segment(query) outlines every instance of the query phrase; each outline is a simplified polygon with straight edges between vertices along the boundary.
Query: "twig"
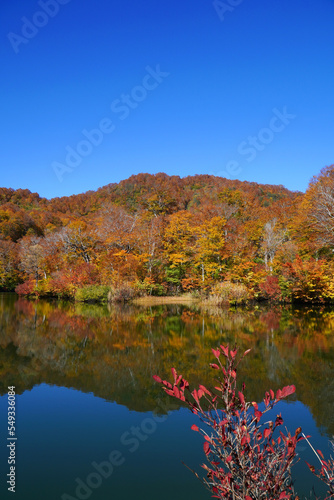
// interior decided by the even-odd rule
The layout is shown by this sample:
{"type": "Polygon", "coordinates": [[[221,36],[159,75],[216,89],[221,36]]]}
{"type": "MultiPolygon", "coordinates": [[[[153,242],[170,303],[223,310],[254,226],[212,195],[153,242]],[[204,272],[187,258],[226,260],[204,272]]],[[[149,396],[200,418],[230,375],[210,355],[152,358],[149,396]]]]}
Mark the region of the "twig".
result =
{"type": "Polygon", "coordinates": [[[325,467],[323,467],[323,463],[319,455],[312,445],[308,439],[303,432],[302,434],[304,438],[307,442],[317,457],[321,464],[321,465],[325,472],[327,476],[328,480],[330,480],[329,474],[328,473],[325,467]]]}

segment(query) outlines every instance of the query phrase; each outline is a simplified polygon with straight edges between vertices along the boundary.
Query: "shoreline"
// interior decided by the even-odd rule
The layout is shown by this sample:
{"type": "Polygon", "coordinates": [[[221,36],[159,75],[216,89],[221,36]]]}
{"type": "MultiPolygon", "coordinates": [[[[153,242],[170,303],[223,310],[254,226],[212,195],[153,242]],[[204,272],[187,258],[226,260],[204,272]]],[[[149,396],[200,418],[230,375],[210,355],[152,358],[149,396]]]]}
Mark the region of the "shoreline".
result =
{"type": "Polygon", "coordinates": [[[192,304],[199,303],[201,300],[198,298],[193,297],[189,294],[185,294],[178,296],[149,296],[139,297],[132,300],[131,299],[131,303],[135,305],[146,306],[154,305],[175,304],[183,304],[181,303],[187,304],[194,303],[192,304]]]}
{"type": "Polygon", "coordinates": [[[189,293],[185,293],[181,295],[169,296],[146,296],[138,297],[123,301],[95,300],[76,300],[73,298],[68,298],[46,295],[38,295],[18,294],[14,291],[4,290],[0,290],[0,294],[7,294],[16,295],[20,298],[36,301],[41,300],[62,301],[64,302],[82,304],[95,304],[99,305],[114,304],[129,304],[137,306],[147,306],[175,304],[193,305],[197,305],[203,308],[221,307],[241,307],[261,304],[266,303],[272,305],[284,305],[305,306],[312,307],[316,306],[321,307],[334,307],[334,301],[328,301],[314,300],[306,301],[298,300],[280,301],[268,299],[249,299],[245,301],[225,300],[218,301],[214,300],[210,300],[210,296],[206,298],[200,297],[195,297],[189,293]]]}

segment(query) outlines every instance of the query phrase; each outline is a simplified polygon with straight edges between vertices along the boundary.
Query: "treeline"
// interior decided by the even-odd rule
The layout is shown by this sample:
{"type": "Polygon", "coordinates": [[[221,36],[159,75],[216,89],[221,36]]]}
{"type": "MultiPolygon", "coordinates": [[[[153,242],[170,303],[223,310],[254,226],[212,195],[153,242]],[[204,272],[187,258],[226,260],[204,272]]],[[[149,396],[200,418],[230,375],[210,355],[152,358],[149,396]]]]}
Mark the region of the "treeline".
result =
{"type": "Polygon", "coordinates": [[[318,176],[313,178],[306,193],[292,192],[283,187],[244,182],[206,175],[200,175],[183,178],[177,176],[140,174],[121,182],[82,194],[48,200],[28,190],[0,188],[0,286],[2,290],[16,290],[19,294],[93,300],[126,300],[138,295],[170,295],[190,292],[204,296],[208,295],[217,303],[227,301],[242,302],[249,299],[270,299],[284,301],[330,301],[334,299],[334,165],[322,170],[318,176]]]}

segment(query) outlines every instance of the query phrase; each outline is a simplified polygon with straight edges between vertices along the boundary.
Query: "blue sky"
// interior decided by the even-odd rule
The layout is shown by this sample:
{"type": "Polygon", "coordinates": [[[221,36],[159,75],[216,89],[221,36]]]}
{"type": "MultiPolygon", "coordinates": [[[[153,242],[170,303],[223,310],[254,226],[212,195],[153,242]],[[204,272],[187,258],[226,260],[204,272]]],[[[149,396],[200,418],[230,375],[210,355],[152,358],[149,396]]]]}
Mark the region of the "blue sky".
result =
{"type": "Polygon", "coordinates": [[[48,198],[79,193],[119,181],[139,172],[179,175],[210,174],[269,184],[284,184],[288,189],[304,191],[311,177],[327,165],[334,164],[334,76],[333,65],[334,43],[334,0],[222,0],[217,2],[201,0],[96,0],[15,0],[3,0],[0,24],[0,55],[2,72],[0,186],[28,189],[48,198]]]}

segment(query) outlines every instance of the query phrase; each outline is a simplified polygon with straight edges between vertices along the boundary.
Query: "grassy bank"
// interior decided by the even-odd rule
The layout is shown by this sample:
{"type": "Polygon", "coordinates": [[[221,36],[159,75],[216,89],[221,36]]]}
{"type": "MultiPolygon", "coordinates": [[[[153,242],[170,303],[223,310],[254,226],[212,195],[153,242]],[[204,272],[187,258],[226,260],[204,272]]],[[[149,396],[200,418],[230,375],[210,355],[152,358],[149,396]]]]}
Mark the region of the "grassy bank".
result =
{"type": "Polygon", "coordinates": [[[201,300],[197,298],[190,294],[183,294],[179,296],[146,296],[140,297],[133,299],[132,303],[138,305],[149,306],[153,305],[172,304],[182,304],[197,303],[201,300]]]}

